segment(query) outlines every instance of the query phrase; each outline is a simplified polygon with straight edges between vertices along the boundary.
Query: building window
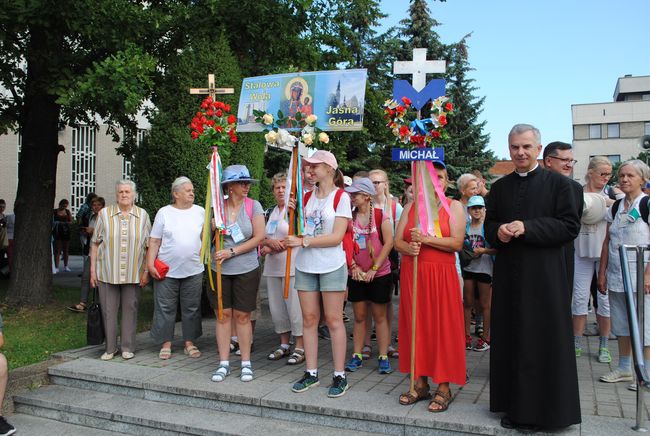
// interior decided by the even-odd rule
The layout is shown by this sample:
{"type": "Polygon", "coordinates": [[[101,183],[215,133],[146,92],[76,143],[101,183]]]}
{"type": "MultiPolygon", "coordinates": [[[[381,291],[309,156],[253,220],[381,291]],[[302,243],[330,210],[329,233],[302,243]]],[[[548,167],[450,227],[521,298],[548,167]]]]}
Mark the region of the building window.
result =
{"type": "MultiPolygon", "coordinates": [[[[132,180],[132,162],[125,158],[123,158],[122,167],[122,180],[132,180]]],[[[136,147],[140,146],[144,138],[145,132],[146,134],[146,129],[137,129],[136,136],[136,147]]]]}
{"type": "Polygon", "coordinates": [[[589,138],[592,139],[600,139],[601,137],[601,125],[599,124],[593,124],[589,125],[589,138]]]}
{"type": "Polygon", "coordinates": [[[650,122],[645,122],[644,136],[645,135],[650,135],[650,122]]]}
{"type": "Polygon", "coordinates": [[[75,215],[80,207],[85,201],[87,194],[95,190],[96,182],[95,174],[96,152],[96,130],[88,126],[79,126],[72,131],[72,150],[71,154],[72,162],[72,174],[71,181],[72,187],[71,191],[70,206],[72,214],[75,215]]]}
{"type": "Polygon", "coordinates": [[[610,138],[619,138],[620,136],[620,125],[617,123],[613,123],[611,124],[607,124],[607,137],[610,138]]]}
{"type": "Polygon", "coordinates": [[[614,165],[621,162],[621,158],[620,155],[605,155],[612,163],[614,165]]]}

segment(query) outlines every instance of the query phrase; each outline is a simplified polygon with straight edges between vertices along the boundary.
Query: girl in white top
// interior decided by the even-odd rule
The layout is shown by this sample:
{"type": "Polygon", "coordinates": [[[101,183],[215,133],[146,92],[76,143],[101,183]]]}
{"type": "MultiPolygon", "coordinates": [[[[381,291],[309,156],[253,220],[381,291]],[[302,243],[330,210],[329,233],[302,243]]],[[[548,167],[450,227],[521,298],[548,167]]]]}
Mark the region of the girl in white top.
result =
{"type": "MultiPolygon", "coordinates": [[[[648,200],[642,189],[650,178],[650,168],[641,160],[631,160],[623,163],[618,170],[619,187],[626,197],[619,201],[615,216],[611,207],[607,214],[607,231],[600,260],[598,283],[599,292],[609,294],[612,331],[617,337],[619,350],[619,364],[615,370],[601,377],[601,381],[610,383],[624,381],[633,382],[631,364],[631,344],[622,278],[621,261],[619,255],[620,245],[648,245],[650,241],[650,228],[641,215],[641,202],[648,200]]],[[[649,299],[650,287],[650,267],[645,268],[645,317],[650,320],[650,303],[649,299]]],[[[645,364],[650,366],[650,322],[645,321],[645,334],[644,355],[645,364]]],[[[631,277],[636,278],[636,259],[634,253],[629,253],[629,267],[631,277]]],[[[631,284],[634,288],[637,280],[633,279],[631,284]]]]}
{"type": "Polygon", "coordinates": [[[318,342],[317,330],[320,314],[320,302],[322,297],[324,313],[331,337],[334,366],[334,380],[327,396],[336,397],[343,395],[348,387],[344,369],[344,361],[346,354],[346,333],[342,316],[348,272],[342,242],[351,218],[351,200],[346,192],[338,193],[336,178],[340,183],[339,187],[343,187],[343,178],[334,155],[330,152],[319,150],[310,158],[303,159],[310,165],[309,170],[318,183],[318,187],[314,190],[304,206],[305,226],[305,237],[289,236],[284,240],[286,245],[292,247],[302,247],[296,258],[295,285],[298,290],[303,316],[303,331],[306,359],[306,371],[302,379],[293,385],[293,392],[302,392],[319,384],[317,372],[318,342]],[[333,206],[338,196],[338,203],[333,206]]]}

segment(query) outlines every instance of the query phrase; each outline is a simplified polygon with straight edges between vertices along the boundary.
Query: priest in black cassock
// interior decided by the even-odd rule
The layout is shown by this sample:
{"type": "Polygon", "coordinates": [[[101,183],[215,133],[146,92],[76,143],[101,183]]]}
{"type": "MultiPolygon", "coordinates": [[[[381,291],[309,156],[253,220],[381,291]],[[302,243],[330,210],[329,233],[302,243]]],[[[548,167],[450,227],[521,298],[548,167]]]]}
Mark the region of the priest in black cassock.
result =
{"type": "Polygon", "coordinates": [[[490,411],[506,413],[500,424],[505,427],[531,430],[560,428],[581,422],[577,374],[573,341],[571,310],[571,296],[564,246],[577,237],[580,229],[580,219],[573,188],[568,178],[541,168],[536,160],[542,148],[540,131],[527,123],[513,126],[508,138],[510,155],[516,171],[493,183],[488,200],[485,225],[485,235],[490,244],[498,250],[494,266],[493,281],[490,371],[490,411]]]}

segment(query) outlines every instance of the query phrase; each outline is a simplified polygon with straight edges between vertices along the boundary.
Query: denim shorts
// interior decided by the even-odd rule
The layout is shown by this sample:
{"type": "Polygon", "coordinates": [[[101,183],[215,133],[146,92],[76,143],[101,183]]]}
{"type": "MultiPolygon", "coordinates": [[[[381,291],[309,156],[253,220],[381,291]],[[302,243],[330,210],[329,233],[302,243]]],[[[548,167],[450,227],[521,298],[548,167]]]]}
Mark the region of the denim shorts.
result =
{"type": "Polygon", "coordinates": [[[345,291],[347,286],[348,272],[345,262],[339,269],[326,273],[308,273],[295,269],[295,288],[300,291],[318,291],[322,292],[335,291],[345,291]]]}

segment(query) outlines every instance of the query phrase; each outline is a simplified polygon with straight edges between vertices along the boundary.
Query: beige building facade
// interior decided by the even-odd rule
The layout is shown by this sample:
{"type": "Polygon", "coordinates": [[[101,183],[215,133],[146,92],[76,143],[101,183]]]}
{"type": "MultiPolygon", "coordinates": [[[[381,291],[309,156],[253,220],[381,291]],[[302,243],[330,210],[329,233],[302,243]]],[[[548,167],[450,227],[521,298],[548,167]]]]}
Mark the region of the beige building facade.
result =
{"type": "Polygon", "coordinates": [[[650,76],[635,76],[627,75],[617,80],[612,102],[572,105],[573,143],[574,155],[578,162],[574,170],[573,178],[583,183],[587,170],[588,162],[591,157],[598,155],[607,156],[614,163],[626,160],[636,156],[642,151],[639,147],[640,140],[645,135],[650,135],[650,76]]]}
{"type": "MultiPolygon", "coordinates": [[[[55,202],[51,207],[56,208],[60,199],[69,199],[70,208],[74,216],[90,191],[105,198],[107,203],[113,203],[115,199],[115,182],[121,179],[131,179],[131,163],[116,153],[116,148],[119,144],[113,141],[111,135],[106,135],[106,126],[102,125],[97,129],[88,126],[68,127],[59,132],[59,143],[65,146],[65,153],[60,153],[58,158],[55,202]]],[[[0,162],[0,197],[8,203],[6,213],[12,213],[18,184],[18,163],[20,155],[20,134],[10,133],[0,136],[0,148],[2,155],[0,162]]],[[[147,130],[139,128],[137,138],[139,143],[147,130]]]]}

